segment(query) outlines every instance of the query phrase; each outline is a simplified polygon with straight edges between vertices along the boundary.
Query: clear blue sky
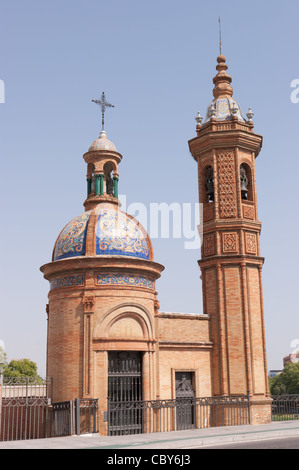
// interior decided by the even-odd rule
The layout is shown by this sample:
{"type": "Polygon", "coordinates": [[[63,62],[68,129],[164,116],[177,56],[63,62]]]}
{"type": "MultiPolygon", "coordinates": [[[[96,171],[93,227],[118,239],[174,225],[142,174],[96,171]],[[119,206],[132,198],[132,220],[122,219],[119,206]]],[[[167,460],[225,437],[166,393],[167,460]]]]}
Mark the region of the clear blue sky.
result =
{"type": "MultiPolygon", "coordinates": [[[[5,103],[0,103],[1,193],[1,293],[0,340],[4,340],[8,359],[28,357],[38,363],[40,375],[45,375],[47,283],[38,268],[50,260],[54,243],[62,227],[75,216],[82,213],[86,190],[86,169],[82,156],[100,132],[99,109],[91,101],[105,91],[107,99],[116,106],[106,112],[106,131],[123,157],[120,169],[120,193],[126,195],[128,202],[197,202],[196,164],[189,153],[187,140],[195,136],[195,116],[198,110],[204,115],[211,100],[218,47],[218,16],[221,16],[223,49],[233,80],[234,95],[245,115],[250,105],[254,112],[255,131],[264,136],[263,150],[256,161],[259,217],[263,224],[261,247],[266,260],[263,272],[268,369],[282,368],[282,357],[291,353],[290,342],[299,337],[298,292],[298,127],[299,105],[291,102],[291,81],[299,77],[298,56],[298,1],[246,1],[154,0],[148,2],[140,0],[27,0],[2,0],[0,7],[0,78],[5,84],[5,103]]],[[[185,249],[182,239],[153,239],[155,259],[167,267],[157,286],[162,311],[202,312],[201,285],[197,263],[199,252],[185,249]]]]}

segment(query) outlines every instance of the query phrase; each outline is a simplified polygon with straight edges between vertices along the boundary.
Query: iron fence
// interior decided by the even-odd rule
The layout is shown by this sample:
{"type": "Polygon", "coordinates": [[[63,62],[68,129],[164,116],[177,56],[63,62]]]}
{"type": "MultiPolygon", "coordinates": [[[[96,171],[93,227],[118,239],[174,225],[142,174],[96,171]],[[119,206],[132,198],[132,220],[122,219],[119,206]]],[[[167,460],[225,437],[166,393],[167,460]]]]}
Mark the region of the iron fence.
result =
{"type": "Polygon", "coordinates": [[[76,426],[76,434],[97,433],[98,431],[98,399],[75,399],[76,421],[75,419],[76,426]]]}
{"type": "Polygon", "coordinates": [[[48,424],[49,408],[52,387],[52,383],[50,379],[44,379],[28,377],[18,378],[8,378],[4,377],[1,382],[0,403],[0,441],[30,439],[49,437],[49,428],[48,424]]]}
{"type": "Polygon", "coordinates": [[[272,421],[280,421],[295,420],[299,419],[299,395],[293,394],[295,395],[284,394],[286,395],[272,396],[273,401],[271,407],[272,417],[272,421]]]}
{"type": "Polygon", "coordinates": [[[51,412],[52,414],[52,421],[51,436],[54,437],[65,436],[77,434],[77,435],[89,433],[98,433],[98,399],[75,399],[75,400],[53,403],[51,412]]]}
{"type": "Polygon", "coordinates": [[[52,380],[47,378],[45,379],[28,377],[16,378],[6,378],[1,377],[0,386],[0,441],[4,441],[34,439],[77,434],[93,433],[98,432],[98,400],[90,399],[78,399],[70,401],[58,403],[52,403],[51,397],[52,391],[52,380]]]}
{"type": "Polygon", "coordinates": [[[53,403],[51,409],[52,424],[51,429],[51,436],[56,437],[67,436],[75,434],[75,418],[74,401],[66,401],[64,402],[53,403]]]}
{"type": "Polygon", "coordinates": [[[108,435],[115,435],[134,434],[158,432],[164,432],[197,428],[205,428],[223,426],[232,426],[237,425],[250,424],[250,399],[249,395],[195,398],[189,398],[165,400],[118,402],[108,400],[108,411],[107,415],[108,427],[108,435]]]}
{"type": "MultiPolygon", "coordinates": [[[[51,403],[52,380],[48,379],[27,378],[4,378],[0,394],[0,441],[31,439],[89,433],[97,433],[99,429],[98,416],[98,399],[79,399],[57,403],[51,403]]],[[[168,400],[130,401],[115,401],[108,398],[108,410],[105,414],[108,427],[108,435],[117,435],[175,431],[196,428],[204,428],[250,424],[250,399],[249,395],[195,398],[191,397],[168,400]]],[[[272,396],[272,421],[299,419],[299,395],[272,396]]]]}

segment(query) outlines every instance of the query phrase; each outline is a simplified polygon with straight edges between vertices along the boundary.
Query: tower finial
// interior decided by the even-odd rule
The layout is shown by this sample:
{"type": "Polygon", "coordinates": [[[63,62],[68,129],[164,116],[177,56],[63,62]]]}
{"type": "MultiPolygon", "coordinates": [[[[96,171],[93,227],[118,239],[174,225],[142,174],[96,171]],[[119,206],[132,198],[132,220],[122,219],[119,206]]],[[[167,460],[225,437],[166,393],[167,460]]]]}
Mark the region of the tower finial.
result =
{"type": "Polygon", "coordinates": [[[216,68],[218,72],[216,76],[212,79],[215,86],[213,92],[214,98],[216,99],[220,97],[228,97],[233,95],[233,89],[230,84],[232,79],[226,71],[228,67],[226,64],[226,57],[221,54],[217,59],[218,64],[216,68]]]}
{"type": "Polygon", "coordinates": [[[219,15],[218,19],[219,25],[219,45],[220,55],[222,55],[222,42],[221,27],[221,20],[219,15]]]}
{"type": "Polygon", "coordinates": [[[104,129],[104,114],[107,107],[113,107],[115,106],[110,103],[108,103],[105,97],[105,93],[103,92],[102,91],[102,95],[100,100],[93,100],[91,101],[99,105],[101,109],[102,115],[102,132],[104,129]]]}

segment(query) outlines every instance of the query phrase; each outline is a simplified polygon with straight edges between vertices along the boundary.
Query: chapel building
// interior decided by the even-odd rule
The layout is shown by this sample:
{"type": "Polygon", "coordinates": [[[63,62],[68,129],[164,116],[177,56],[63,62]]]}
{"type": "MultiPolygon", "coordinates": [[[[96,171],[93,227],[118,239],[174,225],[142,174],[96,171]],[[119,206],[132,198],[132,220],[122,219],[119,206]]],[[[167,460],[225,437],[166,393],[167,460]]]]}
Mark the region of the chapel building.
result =
{"type": "Polygon", "coordinates": [[[118,195],[119,171],[122,156],[108,138],[104,129],[83,156],[87,167],[87,197],[84,203],[85,211],[73,219],[63,228],[54,245],[52,261],[42,266],[41,270],[50,284],[49,300],[47,306],[48,322],[47,345],[47,376],[53,378],[53,403],[83,398],[98,398],[100,434],[107,433],[107,399],[115,401],[166,400],[188,395],[194,397],[251,395],[251,424],[268,422],[271,418],[267,374],[261,272],[263,260],[260,254],[259,240],[261,225],[258,219],[255,174],[255,160],[262,146],[262,136],[253,133],[252,112],[244,118],[239,105],[234,98],[225,58],[220,54],[214,81],[214,98],[208,109],[205,120],[197,116],[196,136],[189,141],[190,152],[197,163],[198,171],[199,202],[203,204],[203,241],[200,265],[203,294],[203,313],[198,315],[160,312],[156,283],[165,268],[155,260],[150,238],[138,220],[121,210],[118,195]]]}

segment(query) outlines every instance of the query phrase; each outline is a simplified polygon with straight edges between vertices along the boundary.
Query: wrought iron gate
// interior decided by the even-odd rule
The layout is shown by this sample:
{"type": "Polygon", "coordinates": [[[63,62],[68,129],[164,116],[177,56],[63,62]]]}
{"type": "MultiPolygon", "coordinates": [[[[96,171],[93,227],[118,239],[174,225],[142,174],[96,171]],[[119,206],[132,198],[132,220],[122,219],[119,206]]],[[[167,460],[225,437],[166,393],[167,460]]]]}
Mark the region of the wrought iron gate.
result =
{"type": "MultiPolygon", "coordinates": [[[[141,353],[137,352],[109,352],[108,361],[108,403],[130,403],[142,400],[142,360],[141,353]]],[[[108,422],[109,426],[108,431],[108,435],[117,435],[138,433],[142,432],[142,410],[132,410],[131,406],[117,407],[110,406],[108,412],[108,422]]]]}
{"type": "Polygon", "coordinates": [[[77,434],[78,435],[98,432],[98,399],[77,399],[69,401],[52,403],[52,422],[51,437],[66,436],[77,434]]]}
{"type": "Polygon", "coordinates": [[[177,430],[191,429],[195,427],[195,407],[192,399],[194,398],[195,394],[193,387],[193,372],[176,372],[175,376],[176,392],[177,405],[176,410],[177,426],[177,430]]]}

